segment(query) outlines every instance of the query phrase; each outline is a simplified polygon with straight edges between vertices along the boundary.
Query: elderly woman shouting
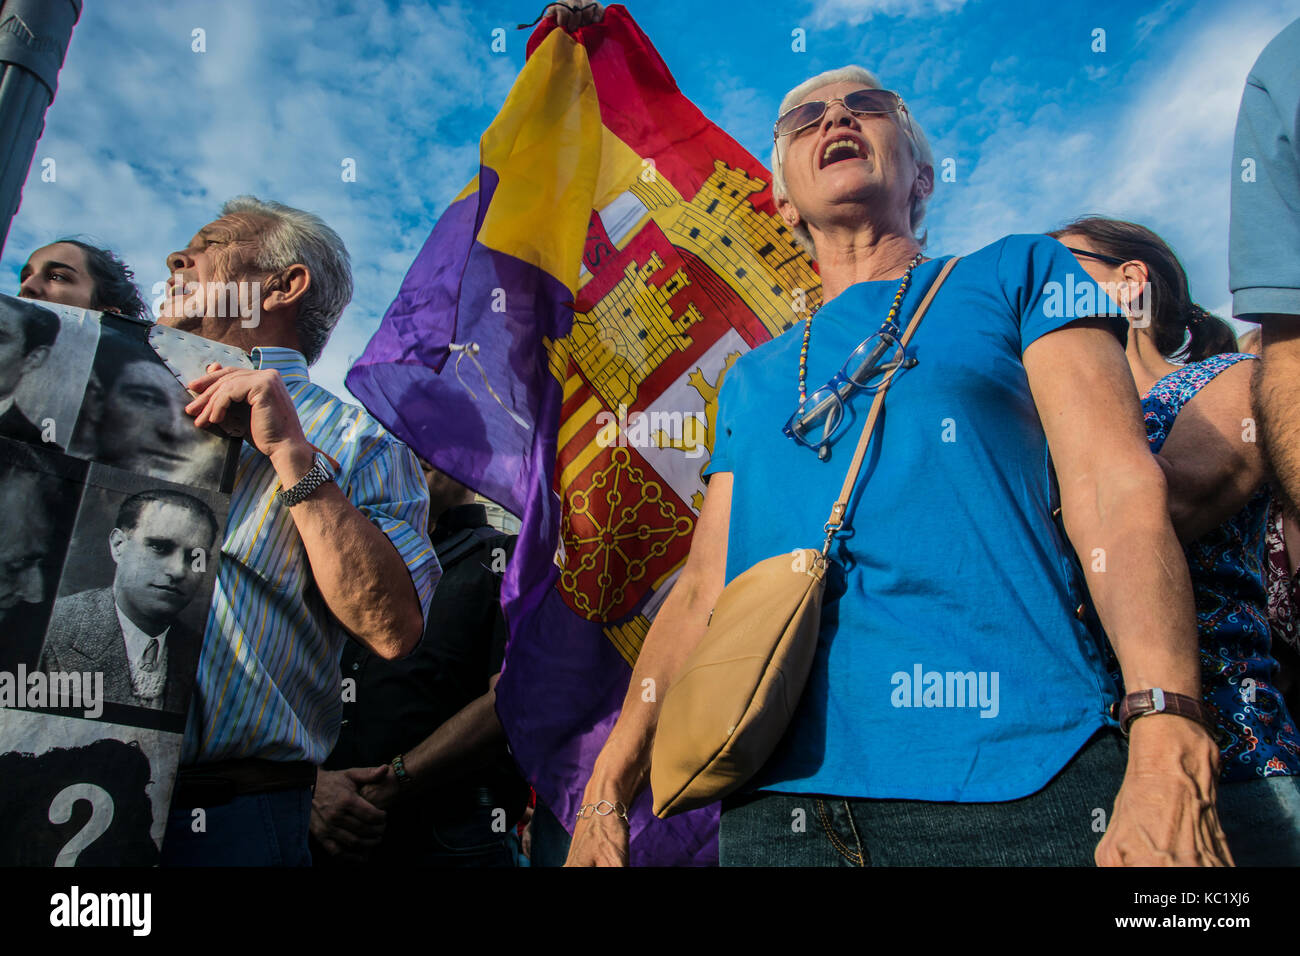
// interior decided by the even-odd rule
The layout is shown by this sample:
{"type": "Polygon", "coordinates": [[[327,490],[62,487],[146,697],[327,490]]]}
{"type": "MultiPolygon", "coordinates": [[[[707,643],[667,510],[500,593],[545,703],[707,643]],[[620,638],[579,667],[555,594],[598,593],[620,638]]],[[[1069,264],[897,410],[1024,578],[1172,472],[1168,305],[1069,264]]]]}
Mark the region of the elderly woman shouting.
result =
{"type": "MultiPolygon", "coordinates": [[[[883,415],[843,528],[830,550],[831,568],[812,672],[784,738],[760,773],[722,803],[720,853],[722,865],[1224,864],[1230,862],[1214,807],[1218,752],[1201,711],[1196,626],[1187,568],[1168,516],[1162,474],[1146,447],[1138,401],[1121,342],[1124,324],[1105,297],[1080,316],[1060,294],[1090,281],[1063,245],[1043,236],[1008,236],[958,261],[894,371],[883,415]],[[1084,625],[1071,545],[1134,698],[1118,715],[1131,732],[1126,744],[1111,710],[1118,700],[1103,655],[1084,625]],[[946,695],[944,676],[977,674],[978,694],[946,695]],[[1068,541],[1053,522],[1053,465],[1068,541]]],[[[797,328],[741,357],[724,381],[707,495],[684,570],[644,642],[625,703],[584,791],[583,804],[629,804],[646,785],[660,704],[642,699],[643,680],[652,677],[663,694],[703,636],[723,585],[757,562],[805,543],[822,528],[862,429],[871,389],[840,389],[861,345],[882,330],[903,328],[949,257],[926,259],[917,235],[934,182],[929,147],[901,99],[858,67],[819,74],[791,91],[780,106],[772,160],[776,208],[821,266],[825,304],[797,328]],[[829,389],[842,401],[812,429],[792,428],[829,389]]],[[[627,863],[628,825],[617,813],[580,814],[568,860],[570,865],[627,863]]]]}

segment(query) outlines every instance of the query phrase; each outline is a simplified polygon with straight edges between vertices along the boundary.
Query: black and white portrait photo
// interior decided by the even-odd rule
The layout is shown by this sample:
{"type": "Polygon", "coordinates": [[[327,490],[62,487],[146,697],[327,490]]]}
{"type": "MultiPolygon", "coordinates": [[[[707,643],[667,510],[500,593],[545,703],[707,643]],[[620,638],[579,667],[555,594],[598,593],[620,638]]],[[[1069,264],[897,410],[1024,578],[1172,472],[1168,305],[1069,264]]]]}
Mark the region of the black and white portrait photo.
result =
{"type": "Polygon", "coordinates": [[[0,436],[35,444],[45,444],[62,451],[66,448],[74,426],[97,343],[99,324],[95,313],[0,295],[0,436]]]}
{"type": "Polygon", "coordinates": [[[44,448],[0,437],[0,514],[4,530],[0,537],[0,671],[15,673],[20,665],[33,669],[37,665],[43,636],[52,607],[81,494],[87,465],[83,462],[44,448]]]}
{"type": "Polygon", "coordinates": [[[70,451],[75,455],[149,477],[215,490],[226,487],[232,474],[232,454],[237,455],[237,442],[210,431],[198,429],[184,409],[193,398],[150,347],[146,327],[104,315],[89,383],[86,387],[70,451]]]}
{"type": "Polygon", "coordinates": [[[160,710],[182,717],[186,713],[211,595],[214,569],[224,523],[224,499],[216,494],[206,501],[197,490],[176,488],[92,464],[59,591],[47,629],[39,667],[48,673],[103,672],[105,703],[160,710]]]}

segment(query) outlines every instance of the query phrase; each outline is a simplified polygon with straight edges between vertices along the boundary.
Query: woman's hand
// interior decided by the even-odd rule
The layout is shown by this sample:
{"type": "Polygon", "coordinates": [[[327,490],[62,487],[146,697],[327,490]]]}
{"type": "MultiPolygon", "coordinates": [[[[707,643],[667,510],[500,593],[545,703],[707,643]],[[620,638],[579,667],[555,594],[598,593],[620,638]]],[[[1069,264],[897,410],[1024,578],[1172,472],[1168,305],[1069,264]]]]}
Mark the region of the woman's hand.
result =
{"type": "Polygon", "coordinates": [[[565,863],[565,867],[626,867],[629,862],[629,827],[627,822],[615,813],[605,815],[591,814],[578,819],[565,863]]]}
{"type": "Polygon", "coordinates": [[[1203,728],[1184,717],[1156,713],[1136,720],[1132,723],[1130,754],[1124,781],[1116,798],[1109,826],[1094,855],[1099,866],[1231,866],[1233,861],[1215,809],[1215,788],[1218,770],[1218,748],[1203,728]]]}
{"type": "MultiPolygon", "coordinates": [[[[620,715],[595,762],[582,799],[583,806],[604,801],[619,801],[629,806],[648,783],[652,747],[661,700],[683,663],[704,636],[711,612],[724,586],[732,484],[731,472],[720,472],[711,477],[683,570],[648,631],[632,673],[620,715]],[[648,685],[657,689],[647,700],[642,695],[648,685]]],[[[628,866],[630,837],[628,823],[616,813],[592,814],[577,821],[565,866],[628,866]]]]}

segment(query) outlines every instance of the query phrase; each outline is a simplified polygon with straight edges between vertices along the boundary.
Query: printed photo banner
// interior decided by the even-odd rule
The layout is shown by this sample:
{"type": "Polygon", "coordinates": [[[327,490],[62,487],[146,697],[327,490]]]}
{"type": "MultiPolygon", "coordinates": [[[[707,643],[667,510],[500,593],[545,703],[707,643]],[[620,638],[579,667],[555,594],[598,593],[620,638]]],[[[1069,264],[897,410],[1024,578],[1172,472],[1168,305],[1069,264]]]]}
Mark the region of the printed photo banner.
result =
{"type": "Polygon", "coordinates": [[[0,542],[0,865],[152,865],[158,861],[241,442],[196,428],[184,409],[192,397],[182,384],[210,361],[245,364],[248,357],[183,332],[154,333],[168,360],[151,344],[151,326],[121,317],[0,295],[0,510],[6,531],[0,542]]]}
{"type": "MultiPolygon", "coordinates": [[[[700,507],[722,376],[741,354],[784,331],[821,301],[820,279],[773,208],[769,171],[683,97],[667,67],[624,8],[616,5],[574,37],[545,21],[529,41],[527,61],[502,109],[481,140],[479,174],[440,218],[378,330],[347,378],[348,387],[381,421],[437,467],[522,517],[520,540],[501,592],[512,635],[496,699],[513,753],[541,799],[571,831],[584,782],[621,706],[641,643],[684,563],[700,507]]],[[[650,811],[648,792],[631,808],[632,861],[644,865],[716,864],[717,807],[659,821],[650,811]]]]}

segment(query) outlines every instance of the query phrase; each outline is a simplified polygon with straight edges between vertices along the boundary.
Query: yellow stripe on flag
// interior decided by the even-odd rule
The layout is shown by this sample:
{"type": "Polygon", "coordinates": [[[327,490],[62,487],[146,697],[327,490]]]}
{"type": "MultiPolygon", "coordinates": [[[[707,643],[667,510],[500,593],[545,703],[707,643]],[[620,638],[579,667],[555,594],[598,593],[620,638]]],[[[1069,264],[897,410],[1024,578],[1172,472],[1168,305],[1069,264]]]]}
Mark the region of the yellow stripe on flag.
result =
{"type": "Polygon", "coordinates": [[[554,30],[527,61],[499,114],[483,135],[480,145],[480,163],[497,174],[498,182],[477,239],[486,246],[536,266],[575,290],[596,190],[601,181],[602,125],[597,97],[585,49],[563,30],[554,30]]]}
{"type": "Polygon", "coordinates": [[[561,424],[558,432],[557,449],[562,449],[597,413],[601,407],[598,397],[593,395],[571,416],[561,424]]]}
{"type": "Polygon", "coordinates": [[[570,488],[581,474],[595,459],[604,450],[597,440],[593,440],[563,469],[560,479],[560,487],[564,489],[570,488]]]}

